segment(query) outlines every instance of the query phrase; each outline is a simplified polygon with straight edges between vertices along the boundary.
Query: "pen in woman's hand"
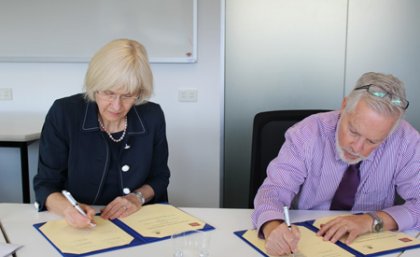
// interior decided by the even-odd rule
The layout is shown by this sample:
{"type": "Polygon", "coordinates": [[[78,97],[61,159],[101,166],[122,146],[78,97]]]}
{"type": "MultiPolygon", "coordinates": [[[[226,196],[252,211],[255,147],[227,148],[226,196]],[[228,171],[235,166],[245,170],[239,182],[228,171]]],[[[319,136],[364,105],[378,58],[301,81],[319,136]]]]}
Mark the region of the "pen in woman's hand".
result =
{"type": "MultiPolygon", "coordinates": [[[[62,193],[65,197],[72,205],[72,206],[76,208],[76,209],[82,216],[87,217],[88,217],[86,213],[83,210],[78,203],[73,197],[70,192],[69,192],[66,190],[62,190],[62,193]]],[[[88,224],[92,227],[94,227],[97,225],[91,222],[88,224]]]]}
{"type": "MultiPolygon", "coordinates": [[[[286,224],[288,227],[289,231],[291,231],[292,230],[291,225],[289,213],[288,207],[286,206],[283,207],[285,219],[286,224]]],[[[292,256],[295,257],[294,252],[292,252],[292,256]]]]}

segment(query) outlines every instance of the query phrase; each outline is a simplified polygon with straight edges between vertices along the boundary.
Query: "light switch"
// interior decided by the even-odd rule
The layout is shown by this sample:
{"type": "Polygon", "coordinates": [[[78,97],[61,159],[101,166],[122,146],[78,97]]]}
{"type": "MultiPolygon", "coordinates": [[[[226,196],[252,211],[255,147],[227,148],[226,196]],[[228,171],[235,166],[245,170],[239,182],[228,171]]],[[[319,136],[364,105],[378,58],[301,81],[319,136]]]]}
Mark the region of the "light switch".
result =
{"type": "Polygon", "coordinates": [[[0,88],[0,100],[11,100],[13,99],[12,90],[11,88],[0,88]]]}
{"type": "Polygon", "coordinates": [[[198,90],[195,88],[182,88],[178,89],[178,101],[181,102],[197,102],[198,98],[198,90]]]}

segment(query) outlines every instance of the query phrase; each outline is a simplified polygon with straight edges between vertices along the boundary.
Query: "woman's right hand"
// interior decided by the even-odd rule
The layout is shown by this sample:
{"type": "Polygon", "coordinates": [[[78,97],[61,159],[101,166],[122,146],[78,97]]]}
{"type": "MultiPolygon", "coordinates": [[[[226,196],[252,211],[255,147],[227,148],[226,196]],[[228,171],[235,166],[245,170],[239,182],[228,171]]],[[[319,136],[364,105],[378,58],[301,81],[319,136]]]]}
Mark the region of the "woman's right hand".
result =
{"type": "Polygon", "coordinates": [[[77,228],[88,228],[93,227],[95,223],[94,224],[95,209],[91,207],[88,205],[83,204],[79,204],[80,206],[84,211],[87,215],[88,216],[83,216],[82,214],[78,212],[76,208],[71,205],[69,205],[65,208],[63,212],[64,216],[65,219],[70,226],[77,228]]]}

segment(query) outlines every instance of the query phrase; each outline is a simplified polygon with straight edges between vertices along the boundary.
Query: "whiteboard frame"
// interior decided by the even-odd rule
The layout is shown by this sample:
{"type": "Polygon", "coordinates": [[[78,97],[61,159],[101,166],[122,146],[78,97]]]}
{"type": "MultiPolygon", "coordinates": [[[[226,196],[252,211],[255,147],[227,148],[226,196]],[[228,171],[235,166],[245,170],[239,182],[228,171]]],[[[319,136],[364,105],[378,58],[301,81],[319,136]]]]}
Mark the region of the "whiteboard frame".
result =
{"type": "MultiPolygon", "coordinates": [[[[197,55],[197,46],[198,38],[197,34],[198,26],[197,22],[198,18],[198,0],[192,0],[193,7],[192,22],[192,47],[191,56],[185,57],[167,57],[169,58],[161,57],[154,57],[149,55],[149,62],[152,63],[196,63],[198,58],[197,55]]],[[[1,56],[0,52],[0,62],[21,63],[88,63],[91,57],[73,57],[69,56],[59,57],[37,56],[36,57],[22,56],[1,56]]]]}

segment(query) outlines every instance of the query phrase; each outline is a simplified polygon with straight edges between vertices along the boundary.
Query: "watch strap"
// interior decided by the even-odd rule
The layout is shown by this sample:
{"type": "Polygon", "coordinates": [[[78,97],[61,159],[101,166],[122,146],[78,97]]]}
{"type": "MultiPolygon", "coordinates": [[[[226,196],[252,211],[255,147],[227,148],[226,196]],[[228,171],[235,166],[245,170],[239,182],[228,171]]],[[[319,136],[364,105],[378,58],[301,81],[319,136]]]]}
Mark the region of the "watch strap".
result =
{"type": "Polygon", "coordinates": [[[138,199],[143,206],[145,203],[145,199],[143,195],[140,191],[134,191],[133,193],[138,199]]]}
{"type": "Polygon", "coordinates": [[[378,216],[376,212],[369,212],[365,214],[367,214],[373,219],[372,228],[372,232],[379,232],[383,231],[383,220],[378,216]]]}

